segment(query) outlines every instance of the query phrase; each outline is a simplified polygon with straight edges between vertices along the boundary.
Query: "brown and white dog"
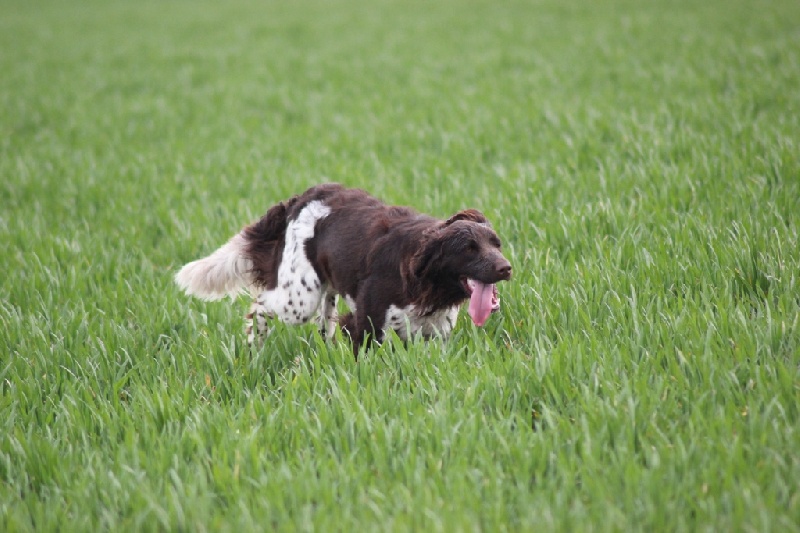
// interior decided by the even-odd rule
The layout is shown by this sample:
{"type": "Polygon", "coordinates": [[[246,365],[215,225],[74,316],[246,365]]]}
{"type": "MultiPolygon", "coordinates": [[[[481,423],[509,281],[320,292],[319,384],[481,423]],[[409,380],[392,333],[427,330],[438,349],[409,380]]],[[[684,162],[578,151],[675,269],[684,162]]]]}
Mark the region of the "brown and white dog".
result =
{"type": "Polygon", "coordinates": [[[473,209],[462,210],[443,222],[405,207],[389,206],[361,190],[345,188],[337,184],[323,184],[271,207],[260,220],[248,226],[210,256],[187,264],[175,276],[176,282],[186,293],[212,301],[247,289],[254,298],[246,326],[250,343],[267,333],[267,319],[276,318],[287,324],[302,324],[316,318],[322,331],[330,338],[338,322],[351,338],[355,355],[367,335],[380,342],[389,328],[404,340],[415,335],[446,337],[453,329],[460,305],[469,299],[468,311],[474,323],[481,327],[500,306],[495,283],[511,278],[512,267],[501,251],[501,242],[482,213],[473,209]],[[343,296],[351,312],[337,320],[337,294],[343,296]]]}

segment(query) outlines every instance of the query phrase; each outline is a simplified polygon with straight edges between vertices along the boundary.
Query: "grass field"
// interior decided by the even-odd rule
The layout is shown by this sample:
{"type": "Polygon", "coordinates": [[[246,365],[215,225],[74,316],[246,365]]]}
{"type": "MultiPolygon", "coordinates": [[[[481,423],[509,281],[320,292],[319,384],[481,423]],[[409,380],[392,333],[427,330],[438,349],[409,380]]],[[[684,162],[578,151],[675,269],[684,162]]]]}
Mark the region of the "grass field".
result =
{"type": "Polygon", "coordinates": [[[6,0],[0,8],[0,531],[353,531],[800,531],[800,4],[796,0],[626,1],[520,1],[76,2],[6,0]],[[463,207],[479,207],[493,220],[516,274],[501,287],[504,309],[479,330],[462,314],[450,342],[390,342],[354,362],[346,343],[325,344],[312,329],[278,327],[262,352],[249,353],[241,333],[246,301],[203,303],[180,295],[171,278],[180,265],[210,252],[276,201],[328,179],[367,189],[386,200],[444,217],[463,207]]]}

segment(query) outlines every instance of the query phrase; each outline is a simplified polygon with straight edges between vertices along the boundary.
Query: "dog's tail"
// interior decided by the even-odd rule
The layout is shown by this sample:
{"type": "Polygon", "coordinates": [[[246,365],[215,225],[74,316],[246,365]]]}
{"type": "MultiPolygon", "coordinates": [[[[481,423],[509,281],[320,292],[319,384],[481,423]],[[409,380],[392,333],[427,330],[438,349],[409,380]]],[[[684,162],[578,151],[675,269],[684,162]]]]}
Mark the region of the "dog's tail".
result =
{"type": "Polygon", "coordinates": [[[248,244],[244,232],[240,232],[209,256],[186,264],[175,276],[175,281],[187,294],[207,300],[218,300],[228,295],[234,296],[253,283],[253,262],[246,253],[248,244]]]}
{"type": "Polygon", "coordinates": [[[299,201],[297,196],[271,207],[261,219],[248,226],[208,257],[186,264],[175,276],[176,283],[188,294],[207,300],[218,300],[228,295],[233,296],[246,289],[271,288],[276,284],[278,267],[285,239],[289,210],[299,201]]]}

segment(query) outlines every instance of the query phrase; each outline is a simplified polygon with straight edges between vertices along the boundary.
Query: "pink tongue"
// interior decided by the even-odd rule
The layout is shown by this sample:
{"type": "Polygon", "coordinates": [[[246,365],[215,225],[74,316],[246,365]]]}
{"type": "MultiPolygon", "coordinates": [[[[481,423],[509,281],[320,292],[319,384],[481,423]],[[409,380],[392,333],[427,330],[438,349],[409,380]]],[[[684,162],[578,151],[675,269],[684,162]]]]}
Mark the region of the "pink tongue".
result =
{"type": "Polygon", "coordinates": [[[483,326],[487,320],[492,311],[493,304],[494,284],[485,284],[475,280],[469,280],[470,287],[472,288],[468,311],[474,323],[478,326],[483,326]]]}

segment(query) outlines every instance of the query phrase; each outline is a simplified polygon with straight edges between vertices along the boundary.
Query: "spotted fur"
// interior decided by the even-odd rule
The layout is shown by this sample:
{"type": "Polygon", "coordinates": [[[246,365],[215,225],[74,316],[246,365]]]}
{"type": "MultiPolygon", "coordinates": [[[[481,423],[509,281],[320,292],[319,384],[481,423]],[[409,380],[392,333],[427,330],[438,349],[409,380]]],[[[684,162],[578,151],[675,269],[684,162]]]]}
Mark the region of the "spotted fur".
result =
{"type": "Polygon", "coordinates": [[[454,306],[438,310],[430,314],[422,313],[415,305],[409,305],[402,308],[392,305],[387,309],[384,321],[384,335],[386,330],[393,330],[401,340],[408,340],[416,336],[421,336],[426,339],[436,336],[448,337],[455,325],[460,306],[454,306]]]}

